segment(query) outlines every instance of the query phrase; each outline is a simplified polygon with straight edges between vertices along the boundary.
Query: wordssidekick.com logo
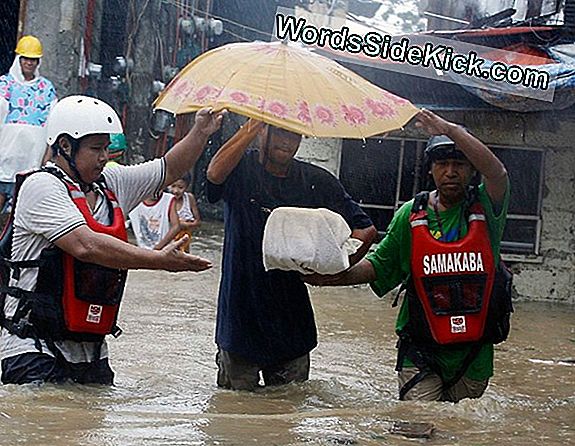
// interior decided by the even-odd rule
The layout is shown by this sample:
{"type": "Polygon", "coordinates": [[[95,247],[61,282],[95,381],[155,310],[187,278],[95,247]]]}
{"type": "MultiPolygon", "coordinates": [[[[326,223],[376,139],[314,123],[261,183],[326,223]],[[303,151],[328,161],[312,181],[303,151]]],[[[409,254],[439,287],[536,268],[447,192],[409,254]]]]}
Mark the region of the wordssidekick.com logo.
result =
{"type": "Polygon", "coordinates": [[[284,41],[298,42],[316,48],[334,59],[351,60],[356,63],[379,67],[383,69],[432,78],[444,81],[474,85],[480,83],[482,88],[498,90],[511,88],[514,94],[532,97],[543,100],[553,100],[553,89],[549,72],[525,66],[508,65],[500,60],[512,60],[513,52],[464,43],[427,35],[394,36],[373,30],[361,34],[351,31],[349,26],[343,25],[336,29],[326,26],[316,26],[315,22],[322,23],[327,20],[314,20],[313,24],[306,18],[278,12],[275,23],[275,38],[284,41]],[[487,60],[479,54],[490,54],[499,60],[487,60]]]}

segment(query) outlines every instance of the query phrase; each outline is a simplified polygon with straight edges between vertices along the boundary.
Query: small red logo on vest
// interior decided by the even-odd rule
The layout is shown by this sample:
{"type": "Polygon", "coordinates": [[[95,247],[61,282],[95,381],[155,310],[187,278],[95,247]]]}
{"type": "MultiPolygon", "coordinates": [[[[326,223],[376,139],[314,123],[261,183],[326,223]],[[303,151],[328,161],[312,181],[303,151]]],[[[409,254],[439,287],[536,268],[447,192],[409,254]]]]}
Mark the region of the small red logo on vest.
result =
{"type": "Polygon", "coordinates": [[[464,333],[467,331],[466,328],[466,321],[465,316],[453,316],[450,318],[451,324],[451,333],[464,333]]]}
{"type": "Polygon", "coordinates": [[[88,312],[86,319],[86,322],[95,323],[97,324],[100,323],[103,307],[100,305],[91,304],[89,307],[88,312]]]}

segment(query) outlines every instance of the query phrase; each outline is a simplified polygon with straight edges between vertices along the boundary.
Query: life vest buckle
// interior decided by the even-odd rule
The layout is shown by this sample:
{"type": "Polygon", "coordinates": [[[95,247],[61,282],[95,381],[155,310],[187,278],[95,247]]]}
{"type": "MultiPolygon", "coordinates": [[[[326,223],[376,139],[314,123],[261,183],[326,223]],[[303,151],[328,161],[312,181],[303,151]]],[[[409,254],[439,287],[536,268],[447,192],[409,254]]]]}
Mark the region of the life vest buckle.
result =
{"type": "Polygon", "coordinates": [[[118,338],[123,332],[123,330],[119,327],[116,324],[112,329],[111,335],[115,338],[118,338]]]}

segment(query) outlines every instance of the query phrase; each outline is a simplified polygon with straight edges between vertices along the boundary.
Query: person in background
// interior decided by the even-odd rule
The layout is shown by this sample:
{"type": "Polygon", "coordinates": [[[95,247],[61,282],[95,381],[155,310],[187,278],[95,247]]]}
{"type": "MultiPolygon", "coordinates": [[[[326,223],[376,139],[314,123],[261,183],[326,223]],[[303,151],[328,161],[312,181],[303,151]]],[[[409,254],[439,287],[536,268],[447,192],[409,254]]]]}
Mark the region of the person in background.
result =
{"type": "Polygon", "coordinates": [[[188,174],[172,183],[169,188],[174,197],[170,207],[169,221],[172,228],[179,226],[179,231],[174,240],[178,240],[186,235],[188,236],[188,241],[181,246],[182,251],[188,252],[191,240],[192,232],[200,226],[201,222],[200,215],[195,197],[192,193],[187,191],[191,181],[191,176],[188,174]]]}
{"type": "Polygon", "coordinates": [[[163,249],[169,242],[173,240],[180,230],[180,228],[176,221],[176,226],[171,225],[169,219],[170,208],[174,195],[168,192],[161,191],[158,195],[148,197],[141,203],[132,210],[129,214],[130,223],[136,239],[138,246],[147,249],[163,249]]]}
{"type": "Polygon", "coordinates": [[[110,144],[108,148],[109,156],[109,160],[106,166],[111,167],[125,164],[124,155],[127,148],[127,143],[125,135],[122,133],[110,134],[110,144]]]}
{"type": "Polygon", "coordinates": [[[42,164],[44,156],[48,152],[46,142],[46,123],[50,110],[57,101],[56,92],[51,82],[39,74],[39,69],[43,55],[42,43],[35,36],[27,35],[19,39],[15,50],[16,56],[8,73],[0,77],[0,214],[13,195],[16,173],[38,167],[42,164]]]}

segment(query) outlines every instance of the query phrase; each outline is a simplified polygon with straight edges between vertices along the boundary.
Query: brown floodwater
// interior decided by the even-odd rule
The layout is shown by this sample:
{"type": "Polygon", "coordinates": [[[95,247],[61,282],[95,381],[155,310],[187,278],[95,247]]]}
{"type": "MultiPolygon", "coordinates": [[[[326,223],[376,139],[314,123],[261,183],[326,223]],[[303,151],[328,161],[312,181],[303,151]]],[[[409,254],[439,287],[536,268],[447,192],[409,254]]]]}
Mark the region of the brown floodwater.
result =
{"type": "Polygon", "coordinates": [[[202,231],[192,242],[192,250],[215,261],[215,268],[201,274],[131,271],[120,320],[124,335],[109,341],[112,366],[116,373],[115,387],[69,385],[61,386],[0,386],[0,445],[115,445],[410,445],[575,445],[575,307],[528,302],[516,303],[510,340],[496,347],[495,375],[482,399],[450,403],[398,402],[395,372],[395,337],[393,330],[396,312],[389,299],[379,299],[366,287],[312,288],[312,299],[319,331],[319,346],[313,351],[310,381],[251,393],[220,390],[215,386],[214,333],[221,241],[221,225],[202,231]],[[435,429],[430,439],[414,439],[392,432],[395,422],[432,423],[435,429]]]}

